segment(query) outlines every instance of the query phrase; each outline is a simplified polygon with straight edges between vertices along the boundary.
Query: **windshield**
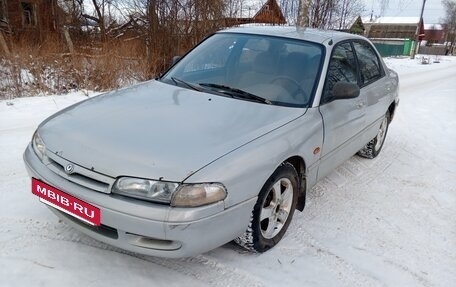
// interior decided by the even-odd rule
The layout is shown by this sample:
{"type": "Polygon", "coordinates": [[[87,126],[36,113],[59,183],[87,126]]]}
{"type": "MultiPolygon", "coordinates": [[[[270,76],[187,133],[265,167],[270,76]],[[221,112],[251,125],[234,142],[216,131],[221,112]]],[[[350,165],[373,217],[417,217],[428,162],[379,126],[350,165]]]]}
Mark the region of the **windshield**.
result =
{"type": "Polygon", "coordinates": [[[208,38],[184,57],[161,78],[163,82],[205,92],[210,92],[244,100],[250,100],[270,104],[299,107],[309,107],[316,86],[322,60],[322,46],[317,44],[299,40],[259,35],[228,33],[218,33],[208,38]]]}

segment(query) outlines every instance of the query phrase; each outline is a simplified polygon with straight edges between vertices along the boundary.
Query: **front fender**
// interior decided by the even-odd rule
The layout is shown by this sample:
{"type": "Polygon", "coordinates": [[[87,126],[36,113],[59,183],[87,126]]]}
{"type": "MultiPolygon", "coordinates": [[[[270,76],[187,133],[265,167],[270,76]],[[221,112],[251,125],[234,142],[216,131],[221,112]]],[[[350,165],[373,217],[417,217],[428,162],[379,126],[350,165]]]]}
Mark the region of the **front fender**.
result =
{"type": "Polygon", "coordinates": [[[257,196],[262,187],[268,178],[283,161],[293,156],[300,156],[304,160],[306,167],[306,177],[307,189],[311,185],[315,184],[316,178],[316,167],[318,166],[319,154],[314,154],[314,150],[322,145],[323,139],[323,126],[321,116],[316,109],[311,108],[300,117],[256,139],[209,164],[186,179],[185,182],[191,183],[206,182],[221,182],[227,187],[228,195],[225,201],[225,208],[229,207],[257,196]]]}

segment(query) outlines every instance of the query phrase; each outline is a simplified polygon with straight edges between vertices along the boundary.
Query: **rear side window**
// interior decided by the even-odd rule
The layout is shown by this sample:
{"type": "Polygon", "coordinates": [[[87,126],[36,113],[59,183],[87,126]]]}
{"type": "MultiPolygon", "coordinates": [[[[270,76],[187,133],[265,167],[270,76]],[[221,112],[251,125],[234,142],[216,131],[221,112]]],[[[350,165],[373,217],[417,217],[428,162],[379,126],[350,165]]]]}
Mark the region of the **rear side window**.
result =
{"type": "Polygon", "coordinates": [[[365,42],[361,42],[355,41],[353,45],[358,59],[360,71],[361,83],[363,86],[368,84],[382,77],[383,73],[381,68],[380,61],[377,55],[373,49],[372,46],[365,42]]]}
{"type": "Polygon", "coordinates": [[[332,101],[333,97],[333,89],[334,85],[338,82],[358,83],[357,74],[357,67],[355,58],[354,53],[351,46],[349,42],[345,42],[335,47],[332,53],[328,69],[326,80],[322,97],[321,104],[323,104],[332,101]]]}

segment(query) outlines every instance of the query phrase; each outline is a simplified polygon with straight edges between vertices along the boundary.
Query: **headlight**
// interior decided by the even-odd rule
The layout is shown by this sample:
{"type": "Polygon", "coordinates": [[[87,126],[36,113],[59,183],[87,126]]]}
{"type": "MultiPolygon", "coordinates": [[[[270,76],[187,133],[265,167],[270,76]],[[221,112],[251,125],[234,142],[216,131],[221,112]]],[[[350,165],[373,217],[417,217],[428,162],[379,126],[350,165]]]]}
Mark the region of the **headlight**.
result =
{"type": "Polygon", "coordinates": [[[180,186],[173,196],[171,202],[171,206],[182,207],[194,207],[213,203],[218,201],[225,200],[227,193],[225,188],[223,185],[216,183],[211,184],[184,184],[180,186]]]}
{"type": "Polygon", "coordinates": [[[168,203],[176,207],[195,207],[210,204],[225,199],[227,194],[225,187],[221,184],[216,183],[210,184],[185,184],[179,185],[179,183],[158,181],[138,178],[122,177],[117,179],[112,188],[112,193],[149,201],[168,203]]]}
{"type": "Polygon", "coordinates": [[[45,156],[45,145],[38,132],[35,132],[35,133],[32,139],[32,146],[34,150],[38,157],[39,157],[42,161],[45,156]]]}
{"type": "Polygon", "coordinates": [[[112,190],[113,193],[119,194],[140,199],[166,203],[170,203],[171,197],[173,193],[176,189],[178,187],[178,183],[166,182],[158,181],[136,178],[124,177],[120,177],[114,184],[112,190]]]}

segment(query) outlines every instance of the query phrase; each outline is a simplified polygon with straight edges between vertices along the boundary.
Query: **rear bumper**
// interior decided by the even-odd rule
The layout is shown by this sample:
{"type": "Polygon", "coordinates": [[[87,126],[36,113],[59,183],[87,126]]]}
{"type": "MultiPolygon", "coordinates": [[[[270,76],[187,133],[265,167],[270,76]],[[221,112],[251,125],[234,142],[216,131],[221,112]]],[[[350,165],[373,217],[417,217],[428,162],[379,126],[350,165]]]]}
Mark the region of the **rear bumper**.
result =
{"type": "Polygon", "coordinates": [[[94,191],[78,185],[67,180],[48,169],[39,159],[29,144],[24,153],[24,161],[29,175],[49,184],[101,209],[101,226],[97,228],[86,224],[56,209],[49,207],[58,217],[76,229],[98,240],[123,249],[142,254],[164,257],[187,257],[205,252],[227,243],[243,233],[247,227],[256,197],[225,209],[223,202],[196,208],[174,208],[169,206],[151,203],[94,191]]]}

